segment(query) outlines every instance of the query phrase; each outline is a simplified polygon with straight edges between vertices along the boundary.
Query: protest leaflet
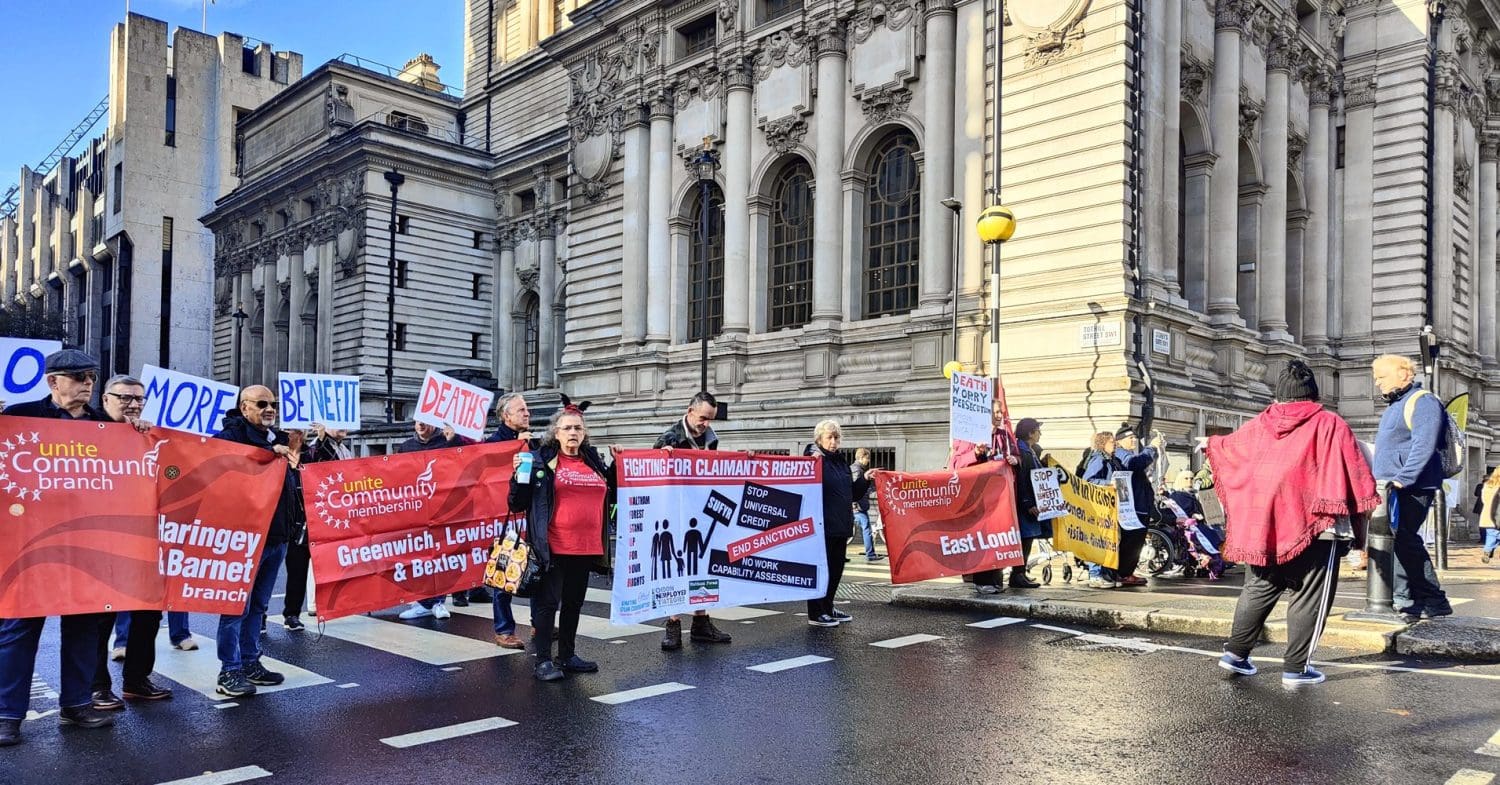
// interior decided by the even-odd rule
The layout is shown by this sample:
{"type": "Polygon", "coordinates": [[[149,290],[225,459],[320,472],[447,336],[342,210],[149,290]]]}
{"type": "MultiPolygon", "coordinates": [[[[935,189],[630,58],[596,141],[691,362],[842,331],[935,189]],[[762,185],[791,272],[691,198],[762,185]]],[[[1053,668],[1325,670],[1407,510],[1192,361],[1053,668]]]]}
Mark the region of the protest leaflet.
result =
{"type": "Polygon", "coordinates": [[[147,364],[143,367],[142,379],[146,389],[146,399],[141,419],[158,426],[206,436],[210,436],[223,429],[223,415],[236,406],[239,389],[234,386],[147,364]]]}
{"type": "Polygon", "coordinates": [[[1098,485],[1086,482],[1067,472],[1049,456],[1045,463],[1062,479],[1059,483],[1067,513],[1053,519],[1053,545],[1056,550],[1070,552],[1080,559],[1114,569],[1119,565],[1119,531],[1115,485],[1098,485]]]}
{"type": "Polygon", "coordinates": [[[285,462],[270,451],[155,428],[145,435],[125,424],[0,417],[0,493],[6,525],[0,527],[0,617],[11,618],[154,609],[240,614],[248,597],[271,518],[284,480],[285,462]]]}
{"type": "Polygon", "coordinates": [[[952,374],[950,389],[950,441],[959,440],[979,444],[990,444],[993,430],[992,422],[993,390],[990,380],[985,377],[956,372],[952,374]]]}
{"type": "Polygon", "coordinates": [[[512,441],[438,450],[310,464],[302,469],[318,619],[328,620],[476,587],[481,583],[492,540],[506,528],[513,457],[521,450],[522,442],[512,441]]]}
{"type": "Polygon", "coordinates": [[[357,431],[360,427],[360,378],[356,376],[281,372],[278,377],[278,394],[280,402],[280,426],[285,429],[307,429],[316,423],[334,430],[357,431]]]}
{"type": "Polygon", "coordinates": [[[2,337],[0,341],[0,400],[9,405],[38,400],[49,395],[44,373],[46,356],[61,350],[62,344],[58,341],[2,337]]]}
{"type": "Polygon", "coordinates": [[[412,417],[415,421],[439,427],[450,427],[457,433],[475,440],[482,440],[494,393],[466,383],[429,369],[426,373],[418,399],[418,408],[412,417]]]}
{"type": "Polygon", "coordinates": [[[611,622],[623,624],[713,608],[820,598],[828,585],[827,553],[823,533],[821,465],[816,458],[765,456],[709,451],[633,450],[618,456],[617,532],[611,622]]]}
{"type": "Polygon", "coordinates": [[[952,471],[911,473],[883,471],[876,475],[876,493],[888,548],[892,583],[900,584],[1019,565],[1024,561],[1015,506],[1013,472],[1005,462],[988,462],[952,471]]]}

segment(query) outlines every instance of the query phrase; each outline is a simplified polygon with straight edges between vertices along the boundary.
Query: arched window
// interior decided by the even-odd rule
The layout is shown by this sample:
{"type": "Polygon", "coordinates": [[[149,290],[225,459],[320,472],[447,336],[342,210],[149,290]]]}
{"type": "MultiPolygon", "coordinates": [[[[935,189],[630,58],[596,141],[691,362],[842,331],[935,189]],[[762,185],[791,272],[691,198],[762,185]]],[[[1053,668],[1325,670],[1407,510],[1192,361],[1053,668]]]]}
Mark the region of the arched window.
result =
{"type": "Polygon", "coordinates": [[[523,301],[524,317],[523,346],[524,365],[523,370],[523,389],[537,389],[539,385],[540,323],[539,299],[535,293],[528,293],[523,301]]]}
{"type": "Polygon", "coordinates": [[[907,313],[915,307],[917,301],[920,233],[920,179],[914,155],[917,149],[916,139],[910,132],[902,131],[894,134],[881,145],[872,158],[868,176],[864,316],[869,317],[907,313]]]}
{"type": "Polygon", "coordinates": [[[811,320],[813,265],[813,207],[811,185],[814,176],[811,167],[800,159],[783,168],[773,185],[772,194],[774,201],[770,230],[769,289],[769,330],[777,330],[802,326],[811,320]]]}
{"type": "Polygon", "coordinates": [[[704,214],[701,191],[696,199],[692,215],[691,249],[688,280],[690,305],[688,330],[689,340],[700,340],[703,335],[703,321],[706,313],[708,336],[713,337],[721,332],[723,316],[724,280],[724,208],[722,191],[711,185],[707,218],[707,247],[705,255],[704,214]]]}

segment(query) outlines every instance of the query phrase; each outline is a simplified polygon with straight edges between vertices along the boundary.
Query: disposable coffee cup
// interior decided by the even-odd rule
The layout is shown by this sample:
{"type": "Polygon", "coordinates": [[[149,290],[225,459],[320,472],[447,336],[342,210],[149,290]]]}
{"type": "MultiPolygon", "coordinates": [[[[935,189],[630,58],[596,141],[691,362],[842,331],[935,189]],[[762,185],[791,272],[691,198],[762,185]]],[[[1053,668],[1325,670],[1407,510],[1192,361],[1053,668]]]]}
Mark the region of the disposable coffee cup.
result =
{"type": "Polygon", "coordinates": [[[533,455],[527,451],[520,454],[520,462],[517,467],[515,480],[519,483],[529,484],[533,461],[533,455]]]}

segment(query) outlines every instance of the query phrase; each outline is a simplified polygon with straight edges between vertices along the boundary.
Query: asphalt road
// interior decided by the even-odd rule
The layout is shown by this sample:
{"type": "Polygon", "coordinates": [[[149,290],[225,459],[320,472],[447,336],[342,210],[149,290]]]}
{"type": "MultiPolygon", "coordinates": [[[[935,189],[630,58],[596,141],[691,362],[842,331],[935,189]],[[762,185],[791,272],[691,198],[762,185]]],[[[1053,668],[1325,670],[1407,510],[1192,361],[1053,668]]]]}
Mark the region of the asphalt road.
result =
{"type": "MultiPolygon", "coordinates": [[[[274,624],[265,642],[269,656],[296,667],[286,689],[232,701],[211,699],[213,660],[210,616],[191,620],[204,650],[160,653],[158,672],[177,691],[173,701],[130,705],[107,731],[60,728],[55,723],[56,621],[44,636],[33,719],[24,724],[25,744],[0,751],[0,783],[162,783],[188,778],[193,783],[695,783],[1012,783],[1454,783],[1481,785],[1498,770],[1500,755],[1500,667],[1342,657],[1324,649],[1329,683],[1292,693],[1282,688],[1275,659],[1259,659],[1262,675],[1236,680],[1214,666],[1219,641],[1112,633],[963,614],[940,614],[856,600],[842,606],[856,621],[833,630],[808,627],[797,604],[745,610],[721,625],[736,637],[729,647],[688,643],[680,653],[660,652],[655,629],[588,626],[579,653],[602,664],[602,672],[544,685],[531,678],[531,657],[492,646],[486,605],[447,620],[397,621],[394,610],[293,634],[274,624]]],[[[606,594],[596,590],[584,613],[607,617],[606,594]]]]}

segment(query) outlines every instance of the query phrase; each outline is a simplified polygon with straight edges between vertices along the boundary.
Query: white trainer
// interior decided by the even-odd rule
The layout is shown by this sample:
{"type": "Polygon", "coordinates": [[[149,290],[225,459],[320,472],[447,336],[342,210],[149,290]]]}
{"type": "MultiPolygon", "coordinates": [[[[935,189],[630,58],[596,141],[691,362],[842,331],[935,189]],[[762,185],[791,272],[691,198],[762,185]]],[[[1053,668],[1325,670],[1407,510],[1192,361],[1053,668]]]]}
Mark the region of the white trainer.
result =
{"type": "Polygon", "coordinates": [[[413,602],[410,607],[399,614],[399,618],[405,620],[412,620],[434,615],[434,610],[426,608],[418,602],[413,602]]]}
{"type": "Polygon", "coordinates": [[[438,619],[446,619],[450,618],[452,614],[447,605],[446,602],[438,602],[432,609],[432,615],[438,619]]]}

